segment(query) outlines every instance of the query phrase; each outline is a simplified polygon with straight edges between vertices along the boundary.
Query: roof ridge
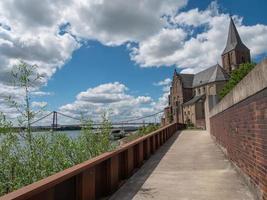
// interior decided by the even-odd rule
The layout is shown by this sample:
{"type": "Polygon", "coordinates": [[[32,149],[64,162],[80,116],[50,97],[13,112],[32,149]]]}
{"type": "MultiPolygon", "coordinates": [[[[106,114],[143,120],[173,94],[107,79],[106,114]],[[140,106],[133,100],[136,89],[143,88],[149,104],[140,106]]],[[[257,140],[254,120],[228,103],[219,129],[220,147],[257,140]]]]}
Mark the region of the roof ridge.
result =
{"type": "Polygon", "coordinates": [[[209,82],[215,81],[217,77],[218,67],[218,65],[215,65],[215,68],[212,75],[211,76],[209,80],[209,82]]]}

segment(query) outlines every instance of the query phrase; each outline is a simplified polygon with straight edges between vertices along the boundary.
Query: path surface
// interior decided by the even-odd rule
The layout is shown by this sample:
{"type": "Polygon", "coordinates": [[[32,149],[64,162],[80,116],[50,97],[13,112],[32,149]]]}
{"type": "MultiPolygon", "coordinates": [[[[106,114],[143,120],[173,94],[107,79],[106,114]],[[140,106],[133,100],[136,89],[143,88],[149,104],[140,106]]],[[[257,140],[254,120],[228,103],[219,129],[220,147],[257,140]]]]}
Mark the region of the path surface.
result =
{"type": "Polygon", "coordinates": [[[207,132],[203,131],[182,131],[179,136],[178,132],[166,143],[143,165],[141,169],[128,180],[110,199],[115,200],[146,200],[150,199],[165,200],[250,200],[254,199],[248,188],[218,147],[214,143],[207,132]]]}

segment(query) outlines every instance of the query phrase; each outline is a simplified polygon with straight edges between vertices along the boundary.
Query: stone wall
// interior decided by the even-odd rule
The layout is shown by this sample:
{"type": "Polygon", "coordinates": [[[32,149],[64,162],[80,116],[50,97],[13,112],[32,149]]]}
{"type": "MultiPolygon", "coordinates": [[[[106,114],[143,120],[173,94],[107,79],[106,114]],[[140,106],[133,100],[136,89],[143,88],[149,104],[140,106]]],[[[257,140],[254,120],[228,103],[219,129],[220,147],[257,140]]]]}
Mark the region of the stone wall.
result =
{"type": "Polygon", "coordinates": [[[228,157],[255,190],[259,198],[262,199],[267,200],[267,59],[256,66],[236,87],[211,110],[210,115],[210,130],[211,134],[215,139],[223,148],[228,157]]]}

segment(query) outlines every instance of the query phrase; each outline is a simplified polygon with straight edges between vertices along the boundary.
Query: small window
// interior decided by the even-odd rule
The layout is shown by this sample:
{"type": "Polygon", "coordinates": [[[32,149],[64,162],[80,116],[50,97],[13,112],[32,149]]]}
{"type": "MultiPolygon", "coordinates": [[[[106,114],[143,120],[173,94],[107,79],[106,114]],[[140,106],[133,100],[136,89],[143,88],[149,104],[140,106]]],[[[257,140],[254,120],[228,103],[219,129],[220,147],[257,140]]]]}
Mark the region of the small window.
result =
{"type": "Polygon", "coordinates": [[[198,88],[198,89],[198,93],[200,96],[201,92],[200,88],[198,88]]]}

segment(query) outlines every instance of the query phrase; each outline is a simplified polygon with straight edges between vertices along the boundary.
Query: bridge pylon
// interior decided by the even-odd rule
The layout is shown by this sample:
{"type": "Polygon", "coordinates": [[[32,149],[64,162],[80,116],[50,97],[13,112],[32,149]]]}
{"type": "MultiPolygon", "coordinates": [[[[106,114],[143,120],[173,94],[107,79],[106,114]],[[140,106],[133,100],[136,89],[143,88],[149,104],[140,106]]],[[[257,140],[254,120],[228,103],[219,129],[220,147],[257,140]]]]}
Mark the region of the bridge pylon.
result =
{"type": "Polygon", "coordinates": [[[55,111],[53,111],[53,119],[52,128],[53,132],[57,127],[57,123],[58,125],[57,120],[57,112],[55,111]]]}

